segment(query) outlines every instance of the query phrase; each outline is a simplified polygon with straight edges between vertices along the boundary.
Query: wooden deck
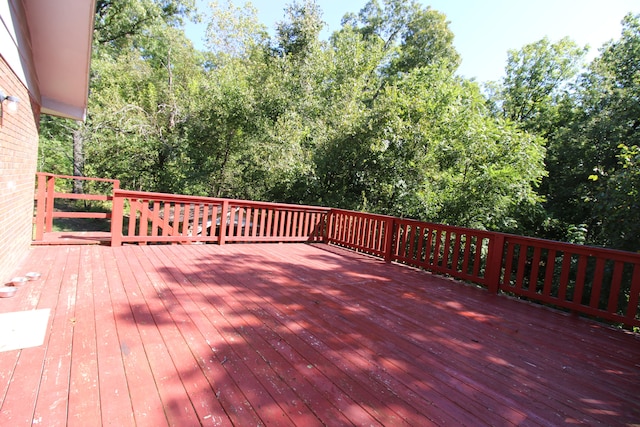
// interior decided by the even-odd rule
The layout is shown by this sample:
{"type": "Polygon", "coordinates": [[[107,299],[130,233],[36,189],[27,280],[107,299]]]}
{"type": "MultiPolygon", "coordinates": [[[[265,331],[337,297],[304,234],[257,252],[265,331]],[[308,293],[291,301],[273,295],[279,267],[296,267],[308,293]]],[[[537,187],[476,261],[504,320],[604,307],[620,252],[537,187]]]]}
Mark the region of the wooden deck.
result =
{"type": "Polygon", "coordinates": [[[14,298],[0,299],[0,313],[43,308],[52,309],[44,345],[0,353],[0,426],[112,425],[116,426],[281,425],[416,425],[640,425],[640,338],[636,335],[505,297],[436,276],[324,245],[288,244],[237,244],[233,245],[147,246],[34,246],[30,258],[15,270],[17,275],[30,271],[42,272],[42,278],[24,286],[14,298]]]}

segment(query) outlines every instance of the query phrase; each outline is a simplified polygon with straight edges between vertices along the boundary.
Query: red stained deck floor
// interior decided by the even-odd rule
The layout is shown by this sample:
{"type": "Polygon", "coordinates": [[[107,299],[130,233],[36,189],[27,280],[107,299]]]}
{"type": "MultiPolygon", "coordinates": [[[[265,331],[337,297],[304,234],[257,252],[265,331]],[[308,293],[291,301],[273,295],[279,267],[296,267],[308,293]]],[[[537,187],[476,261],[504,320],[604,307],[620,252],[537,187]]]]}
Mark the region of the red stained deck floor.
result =
{"type": "Polygon", "coordinates": [[[632,334],[511,299],[425,273],[323,245],[283,244],[239,244],[233,245],[151,246],[65,246],[33,247],[30,258],[15,272],[40,271],[43,277],[22,287],[16,297],[0,300],[0,312],[51,308],[48,331],[43,346],[0,353],[0,426],[54,425],[179,426],[216,425],[390,425],[627,425],[640,423],[640,338],[632,334]]]}

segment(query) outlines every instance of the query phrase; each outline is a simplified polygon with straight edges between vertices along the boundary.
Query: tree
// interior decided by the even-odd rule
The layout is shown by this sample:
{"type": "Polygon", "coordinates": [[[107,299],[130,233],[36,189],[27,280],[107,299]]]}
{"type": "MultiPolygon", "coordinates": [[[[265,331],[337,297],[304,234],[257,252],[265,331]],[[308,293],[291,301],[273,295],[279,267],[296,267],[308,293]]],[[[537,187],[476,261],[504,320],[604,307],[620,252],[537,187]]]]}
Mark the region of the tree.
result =
{"type": "Polygon", "coordinates": [[[268,38],[266,27],[258,21],[257,11],[250,3],[246,3],[241,9],[230,2],[222,5],[217,1],[209,3],[211,14],[207,16],[208,22],[206,33],[207,40],[206,44],[210,52],[214,54],[220,61],[223,56],[235,58],[247,58],[258,47],[263,45],[268,38]]]}
{"type": "MultiPolygon", "coordinates": [[[[522,128],[547,139],[547,155],[545,161],[548,172],[540,187],[545,213],[539,208],[525,212],[530,217],[534,214],[539,223],[529,225],[539,235],[561,240],[574,238],[578,229],[581,242],[630,250],[638,250],[636,224],[639,219],[634,209],[635,179],[634,169],[636,165],[635,147],[639,145],[640,89],[640,25],[638,16],[627,15],[624,19],[621,39],[605,44],[600,54],[581,75],[574,77],[584,51],[565,39],[554,45],[545,40],[525,47],[521,51],[510,53],[507,74],[502,86],[494,89],[491,100],[494,111],[498,111],[522,128]]],[[[520,224],[526,223],[521,214],[520,224]]]]}
{"type": "Polygon", "coordinates": [[[437,64],[453,72],[458,68],[460,58],[453,45],[454,36],[448,26],[448,22],[445,15],[428,7],[424,8],[417,1],[385,0],[382,7],[377,0],[370,0],[358,15],[348,14],[343,18],[343,26],[352,27],[362,34],[365,39],[378,38],[383,41],[387,57],[385,61],[381,64],[381,68],[387,76],[392,77],[422,67],[437,64]]]}
{"type": "Polygon", "coordinates": [[[288,19],[278,23],[276,29],[276,39],[277,43],[275,50],[281,55],[292,55],[296,57],[304,58],[310,55],[315,49],[319,42],[319,35],[324,25],[321,17],[322,13],[315,0],[307,0],[301,4],[295,1],[284,9],[288,19]]]}
{"type": "Polygon", "coordinates": [[[150,28],[161,22],[167,25],[176,27],[182,24],[182,18],[190,14],[194,7],[194,0],[96,0],[96,14],[94,26],[94,42],[97,46],[110,47],[116,50],[126,48],[133,39],[138,39],[150,28]]]}
{"type": "Polygon", "coordinates": [[[490,83],[484,88],[488,94],[489,107],[495,116],[507,120],[515,126],[533,135],[544,138],[547,147],[545,160],[548,176],[543,178],[538,191],[541,196],[538,203],[528,203],[520,204],[513,210],[514,228],[508,227],[505,231],[534,235],[541,237],[564,239],[566,230],[577,222],[565,222],[567,218],[558,213],[559,209],[571,209],[567,203],[556,203],[556,197],[564,193],[569,198],[570,187],[564,186],[560,177],[567,173],[569,166],[575,157],[566,158],[568,153],[563,147],[567,147],[563,127],[572,122],[573,89],[575,85],[575,81],[587,49],[579,47],[567,37],[554,43],[545,38],[537,42],[526,45],[519,50],[509,51],[504,80],[498,83],[490,83]]]}
{"type": "MultiPolygon", "coordinates": [[[[343,26],[326,41],[319,39],[323,25],[320,8],[313,0],[288,6],[274,36],[270,39],[252,7],[214,3],[209,18],[208,51],[197,53],[174,22],[182,16],[163,15],[167,2],[108,3],[100,16],[105,25],[127,9],[131,14],[111,28],[97,26],[102,42],[94,50],[89,117],[84,128],[87,173],[119,178],[124,188],[326,205],[494,230],[521,231],[522,214],[540,205],[536,190],[544,173],[544,139],[533,133],[546,113],[512,120],[490,109],[477,84],[454,75],[460,59],[452,44],[453,37],[445,16],[414,1],[369,1],[358,15],[345,15],[343,26]]],[[[523,65],[521,75],[531,74],[530,98],[534,99],[534,76],[540,87],[549,81],[523,65]]],[[[564,105],[559,82],[551,91],[552,104],[564,105]]],[[[493,106],[513,105],[496,97],[493,106]]],[[[562,108],[553,106],[568,117],[571,108],[562,108]]],[[[535,98],[540,105],[548,103],[549,97],[535,98]]]]}
{"type": "Polygon", "coordinates": [[[383,115],[393,120],[381,129],[387,129],[380,142],[385,154],[381,163],[388,167],[386,189],[390,198],[382,203],[392,203],[394,215],[406,215],[420,219],[478,228],[503,229],[512,222],[511,211],[513,206],[522,202],[532,202],[536,200],[535,188],[544,174],[544,147],[540,139],[519,130],[514,126],[492,117],[486,107],[478,86],[450,75],[443,67],[432,66],[415,71],[405,77],[394,88],[388,87],[382,100],[393,113],[383,115]]]}
{"type": "MultiPolygon", "coordinates": [[[[192,45],[183,37],[177,40],[175,25],[179,25],[193,7],[193,0],[174,0],[114,1],[97,1],[88,112],[87,122],[58,125],[58,119],[42,121],[42,130],[52,137],[42,140],[43,152],[48,150],[49,141],[64,140],[73,145],[72,169],[70,164],[69,172],[77,175],[99,173],[112,175],[118,171],[125,173],[124,182],[128,183],[129,175],[139,185],[143,182],[159,182],[157,177],[150,180],[133,178],[136,169],[141,163],[131,164],[131,159],[155,156],[147,150],[140,150],[146,154],[138,156],[127,156],[127,151],[135,137],[124,143],[130,134],[142,138],[148,136],[151,128],[155,126],[156,134],[166,136],[168,132],[148,120],[139,120],[144,115],[135,113],[147,112],[146,119],[168,113],[168,128],[175,127],[177,96],[171,90],[177,86],[171,75],[176,73],[176,58],[194,58],[178,51],[192,45]],[[144,84],[140,77],[146,73],[148,78],[154,69],[160,72],[156,76],[169,86],[167,91],[160,90],[162,96],[152,112],[150,101],[145,106],[139,103],[144,94],[157,98],[158,92],[148,80],[144,84]],[[123,139],[119,150],[110,145],[119,138],[123,139]],[[111,153],[121,153],[122,157],[110,158],[111,153]],[[163,43],[167,50],[161,53],[159,49],[163,43]],[[116,159],[122,160],[122,166],[116,165],[116,159]],[[87,150],[91,156],[87,159],[87,150]]],[[[139,139],[141,145],[149,144],[139,139]]],[[[160,165],[155,169],[164,169],[160,165]]]]}
{"type": "Polygon", "coordinates": [[[590,242],[630,250],[640,249],[637,238],[637,224],[640,220],[640,214],[633,207],[636,203],[634,197],[637,181],[637,148],[640,143],[640,16],[628,14],[623,20],[621,38],[604,46],[599,57],[595,59],[581,80],[577,100],[578,113],[571,128],[573,140],[581,149],[579,153],[580,166],[570,178],[578,185],[581,208],[585,215],[584,222],[588,225],[590,242]]]}
{"type": "Polygon", "coordinates": [[[194,113],[196,106],[201,100],[200,93],[202,78],[202,59],[180,30],[161,24],[149,31],[144,44],[138,49],[121,50],[119,55],[98,52],[92,63],[92,94],[89,100],[90,113],[86,125],[92,130],[87,149],[91,159],[86,166],[101,175],[118,177],[125,188],[145,189],[152,191],[175,191],[182,186],[180,167],[185,141],[181,133],[184,125],[194,113]]]}
{"type": "Polygon", "coordinates": [[[491,101],[498,103],[503,117],[516,123],[524,129],[542,136],[549,135],[558,124],[557,119],[557,109],[572,81],[577,74],[588,49],[579,47],[567,37],[555,43],[551,43],[546,37],[539,41],[525,46],[517,51],[509,50],[504,79],[497,95],[491,101]]]}

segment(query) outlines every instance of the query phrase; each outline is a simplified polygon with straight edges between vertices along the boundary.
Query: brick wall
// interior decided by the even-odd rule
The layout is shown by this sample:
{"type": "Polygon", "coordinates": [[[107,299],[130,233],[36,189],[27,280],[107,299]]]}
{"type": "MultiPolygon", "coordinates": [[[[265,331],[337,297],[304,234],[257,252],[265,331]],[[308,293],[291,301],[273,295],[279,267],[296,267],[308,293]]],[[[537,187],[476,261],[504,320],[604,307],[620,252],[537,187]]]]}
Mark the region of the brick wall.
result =
{"type": "Polygon", "coordinates": [[[17,96],[20,100],[18,111],[14,113],[5,112],[0,129],[0,285],[9,280],[17,265],[28,253],[32,236],[32,228],[34,184],[37,162],[38,140],[38,128],[40,113],[40,106],[32,100],[26,88],[7,65],[0,55],[0,89],[7,95],[17,96]]]}

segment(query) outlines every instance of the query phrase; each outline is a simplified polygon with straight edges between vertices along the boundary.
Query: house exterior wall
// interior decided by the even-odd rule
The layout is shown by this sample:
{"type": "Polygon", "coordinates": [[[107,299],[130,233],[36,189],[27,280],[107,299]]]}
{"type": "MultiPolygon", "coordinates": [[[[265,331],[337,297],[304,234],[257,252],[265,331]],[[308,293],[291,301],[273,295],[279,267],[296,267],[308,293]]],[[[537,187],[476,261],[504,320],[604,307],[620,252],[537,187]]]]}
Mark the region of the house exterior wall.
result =
{"type": "Polygon", "coordinates": [[[7,95],[17,96],[20,100],[18,111],[13,114],[5,111],[0,128],[0,285],[9,280],[16,267],[28,253],[32,237],[32,224],[34,200],[34,182],[37,163],[39,122],[40,118],[40,107],[32,98],[29,92],[21,80],[8,65],[4,58],[0,55],[0,89],[7,95]]]}

